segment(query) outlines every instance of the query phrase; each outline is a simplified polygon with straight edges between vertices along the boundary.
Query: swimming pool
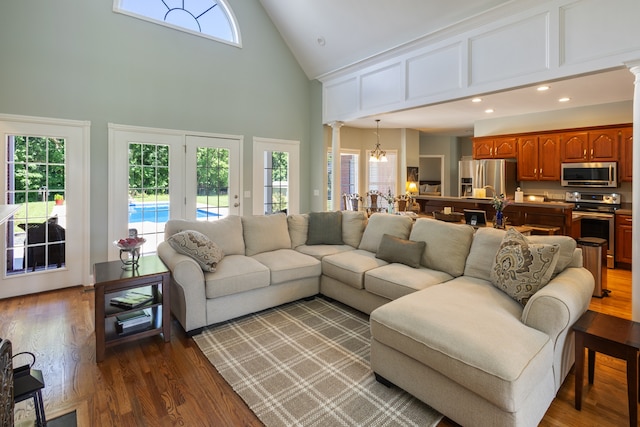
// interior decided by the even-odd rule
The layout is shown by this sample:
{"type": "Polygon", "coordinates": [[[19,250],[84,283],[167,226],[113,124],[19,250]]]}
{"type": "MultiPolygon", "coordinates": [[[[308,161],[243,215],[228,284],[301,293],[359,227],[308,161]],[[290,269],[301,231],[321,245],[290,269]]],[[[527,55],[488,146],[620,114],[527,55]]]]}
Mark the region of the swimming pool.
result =
{"type": "MultiPolygon", "coordinates": [[[[129,209],[128,222],[131,223],[148,221],[150,222],[163,223],[169,220],[169,202],[163,203],[129,203],[129,209]]],[[[197,219],[216,218],[221,214],[205,209],[200,208],[196,210],[197,215],[197,219]]],[[[217,208],[211,208],[212,210],[217,208]]]]}

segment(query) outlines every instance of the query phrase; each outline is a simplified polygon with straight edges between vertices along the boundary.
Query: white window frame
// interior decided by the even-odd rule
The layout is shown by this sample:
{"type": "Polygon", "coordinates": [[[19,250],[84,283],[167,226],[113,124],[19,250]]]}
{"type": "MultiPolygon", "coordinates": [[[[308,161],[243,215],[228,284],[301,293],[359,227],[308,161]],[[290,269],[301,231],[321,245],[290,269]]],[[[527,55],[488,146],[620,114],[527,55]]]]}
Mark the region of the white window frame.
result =
{"type": "MultiPolygon", "coordinates": [[[[122,14],[176,30],[230,45],[235,47],[242,48],[241,36],[238,22],[231,8],[228,4],[226,0],[215,0],[224,11],[229,21],[234,40],[227,40],[204,33],[192,30],[165,22],[157,20],[148,16],[138,14],[122,8],[121,3],[122,0],[114,0],[113,7],[114,12],[122,14]]],[[[142,0],[145,1],[152,1],[150,0],[142,0]]]]}
{"type": "MultiPolygon", "coordinates": [[[[400,173],[400,169],[399,165],[400,163],[399,154],[398,150],[386,150],[387,157],[391,163],[390,157],[395,156],[395,165],[396,171],[393,185],[389,188],[396,198],[399,194],[405,194],[405,190],[399,192],[400,173]]],[[[371,189],[370,176],[370,168],[373,162],[366,160],[366,176],[365,178],[367,191],[371,189]]],[[[366,158],[369,159],[371,155],[371,150],[366,150],[366,158]]],[[[387,190],[386,188],[380,188],[379,191],[386,194],[387,190]]]]}
{"type": "Polygon", "coordinates": [[[267,138],[253,137],[253,200],[252,209],[253,215],[264,215],[264,199],[263,194],[264,184],[264,164],[263,160],[265,151],[277,151],[289,153],[288,188],[287,210],[288,214],[295,214],[299,213],[300,199],[300,187],[299,183],[300,179],[300,142],[293,140],[273,139],[267,138]]]}

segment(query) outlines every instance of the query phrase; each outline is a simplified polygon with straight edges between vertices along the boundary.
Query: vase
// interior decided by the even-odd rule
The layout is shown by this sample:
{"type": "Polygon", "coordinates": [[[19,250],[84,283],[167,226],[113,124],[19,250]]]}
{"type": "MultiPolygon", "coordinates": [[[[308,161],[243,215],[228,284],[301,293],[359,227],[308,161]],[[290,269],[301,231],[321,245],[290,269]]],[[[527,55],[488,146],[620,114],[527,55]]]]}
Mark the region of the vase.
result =
{"type": "Polygon", "coordinates": [[[387,207],[387,211],[389,214],[393,214],[393,210],[394,208],[393,204],[389,204],[387,207]]]}
{"type": "Polygon", "coordinates": [[[504,220],[503,211],[499,210],[495,212],[497,213],[496,214],[494,223],[494,227],[497,228],[501,228],[499,229],[505,228],[504,220]]]}

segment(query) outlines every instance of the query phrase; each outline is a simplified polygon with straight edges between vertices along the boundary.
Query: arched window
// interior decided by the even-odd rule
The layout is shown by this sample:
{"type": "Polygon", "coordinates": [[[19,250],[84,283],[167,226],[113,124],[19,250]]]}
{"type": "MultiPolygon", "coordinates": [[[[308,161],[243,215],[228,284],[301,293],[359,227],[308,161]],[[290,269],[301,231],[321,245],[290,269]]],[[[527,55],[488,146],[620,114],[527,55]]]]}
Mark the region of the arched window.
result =
{"type": "Polygon", "coordinates": [[[114,11],[159,24],[182,31],[241,47],[240,35],[236,20],[231,9],[224,0],[114,0],[114,11]]]}

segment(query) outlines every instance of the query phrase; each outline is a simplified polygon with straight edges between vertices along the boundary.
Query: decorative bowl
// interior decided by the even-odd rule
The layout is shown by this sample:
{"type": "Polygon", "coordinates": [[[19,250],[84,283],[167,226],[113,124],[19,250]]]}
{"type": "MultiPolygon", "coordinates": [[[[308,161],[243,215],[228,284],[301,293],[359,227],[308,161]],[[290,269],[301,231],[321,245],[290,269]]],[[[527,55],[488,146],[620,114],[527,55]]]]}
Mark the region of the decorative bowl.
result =
{"type": "Polygon", "coordinates": [[[131,251],[138,248],[143,245],[146,241],[146,239],[141,237],[127,237],[129,238],[124,238],[113,242],[113,244],[121,250],[126,251],[131,251]]]}
{"type": "Polygon", "coordinates": [[[464,215],[463,213],[455,212],[448,214],[438,211],[434,211],[433,213],[435,218],[446,222],[460,222],[464,219],[464,215]]]}
{"type": "Polygon", "coordinates": [[[120,259],[123,265],[122,269],[137,268],[140,255],[140,248],[146,241],[146,239],[139,237],[127,237],[129,238],[120,239],[112,243],[120,249],[120,259]]]}

